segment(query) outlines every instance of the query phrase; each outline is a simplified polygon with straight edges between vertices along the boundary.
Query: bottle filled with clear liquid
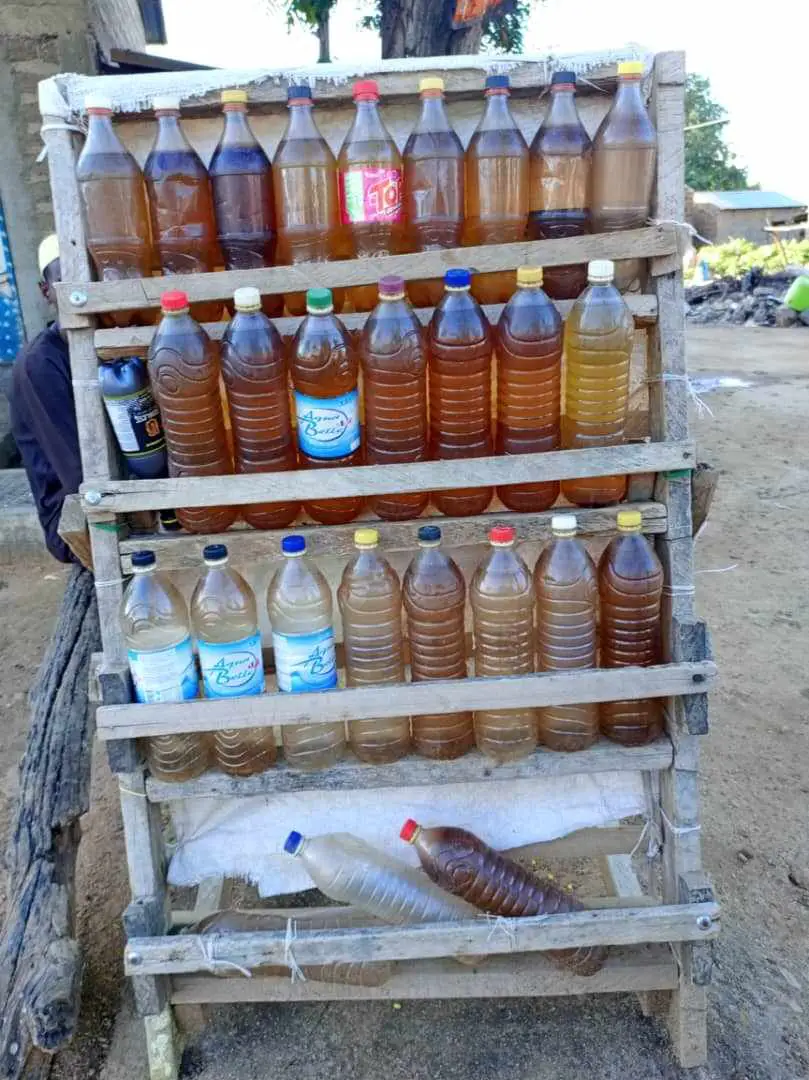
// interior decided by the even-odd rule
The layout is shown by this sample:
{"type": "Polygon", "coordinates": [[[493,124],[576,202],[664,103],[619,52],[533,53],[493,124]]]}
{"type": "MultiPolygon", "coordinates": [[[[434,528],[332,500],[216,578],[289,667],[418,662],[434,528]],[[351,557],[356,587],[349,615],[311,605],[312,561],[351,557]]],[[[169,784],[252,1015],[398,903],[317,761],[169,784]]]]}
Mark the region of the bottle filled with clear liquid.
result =
{"type": "Polygon", "coordinates": [[[314,884],[332,900],[357,907],[389,924],[449,921],[462,921],[476,918],[476,909],[432,883],[422,871],[388,855],[352,834],[334,833],[313,837],[304,837],[294,830],[287,838],[283,849],[289,854],[301,859],[314,884]]]}
{"type": "MultiPolygon", "coordinates": [[[[365,421],[365,460],[368,465],[405,463],[428,460],[427,381],[427,349],[425,332],[406,296],[404,279],[396,276],[385,276],[379,281],[379,302],[363,327],[361,342],[365,421]]],[[[384,520],[405,520],[419,516],[429,503],[429,492],[417,492],[372,496],[368,506],[384,520]]]]}
{"type": "MultiPolygon", "coordinates": [[[[143,176],[133,156],[123,146],[112,125],[112,104],[104,96],[92,94],[87,96],[88,129],[87,136],[76,166],[76,175],[83,205],[88,249],[99,281],[115,281],[132,278],[146,278],[151,276],[153,259],[149,213],[143,176]]],[[[133,318],[132,313],[117,313],[111,317],[115,324],[121,326],[129,325],[133,318]]]]}
{"type": "MultiPolygon", "coordinates": [[[[561,442],[561,421],[560,417],[563,325],[560,315],[543,290],[543,269],[522,266],[517,271],[517,289],[504,308],[496,327],[497,391],[497,419],[496,452],[500,454],[535,453],[558,450],[561,442]]],[[[498,487],[497,494],[507,508],[521,512],[547,511],[559,495],[559,484],[556,480],[498,487]]]]}
{"type": "MultiPolygon", "coordinates": [[[[427,77],[420,81],[421,112],[403,151],[405,220],[409,244],[414,251],[428,251],[461,246],[464,214],[464,149],[447,116],[444,99],[444,83],[441,78],[427,77]]],[[[417,306],[436,306],[443,295],[443,281],[438,278],[408,283],[408,290],[412,303],[417,306]]]]}
{"type": "MultiPolygon", "coordinates": [[[[224,130],[211,159],[209,167],[218,239],[226,270],[248,270],[275,265],[276,233],[272,171],[269,159],[253,133],[247,115],[247,92],[239,89],[222,90],[221,97],[224,114],[224,130]]],[[[263,308],[266,315],[273,317],[283,314],[283,295],[264,297],[263,308]]]]}
{"type": "MultiPolygon", "coordinates": [[[[409,819],[400,831],[401,838],[415,847],[423,868],[432,881],[486,913],[510,918],[540,915],[553,915],[582,910],[582,906],[572,894],[537,879],[534,874],[492,848],[475,835],[465,830],[447,826],[426,828],[409,819]]],[[[600,945],[575,949],[549,950],[545,954],[556,964],[583,976],[595,974],[603,965],[606,958],[606,949],[600,945]]]]}
{"type": "MultiPolygon", "coordinates": [[[[537,669],[542,672],[596,668],[598,656],[598,589],[595,566],[583,543],[576,538],[577,522],[573,514],[559,514],[551,517],[552,541],[543,549],[534,571],[537,624],[537,669]]],[[[550,749],[558,751],[577,751],[591,746],[599,736],[599,705],[595,703],[547,706],[539,708],[539,742],[550,749]]]]}
{"type": "MultiPolygon", "coordinates": [[[[362,80],[354,84],[353,93],[357,114],[337,156],[342,220],[349,237],[352,257],[363,260],[377,256],[401,253],[406,251],[403,200],[403,174],[402,157],[379,112],[379,90],[375,80],[362,80]]],[[[376,302],[376,284],[353,286],[347,293],[356,311],[371,311],[376,302]]]]}
{"type": "MultiPolygon", "coordinates": [[[[331,589],[321,572],[305,558],[306,543],[302,536],[287,536],[282,541],[283,563],[273,576],[268,587],[267,606],[271,626],[278,690],[289,693],[330,690],[337,686],[337,674],[331,589]]],[[[328,767],[341,758],[345,748],[345,725],[341,723],[286,725],[281,729],[285,757],[291,768],[312,770],[328,767]]]]}
{"type": "MultiPolygon", "coordinates": [[[[515,530],[510,526],[500,525],[492,528],[489,534],[490,550],[474,573],[469,591],[473,617],[475,676],[487,678],[531,674],[534,670],[534,600],[531,573],[524,561],[514,550],[515,530]]],[[[498,709],[477,710],[473,716],[477,748],[498,762],[513,761],[528,755],[537,747],[537,709],[498,709]]]]}
{"type": "MultiPolygon", "coordinates": [[[[410,651],[411,679],[415,682],[443,679],[462,679],[467,677],[465,630],[466,585],[462,574],[455,562],[441,549],[441,529],[428,524],[418,530],[419,550],[408,567],[403,580],[403,600],[410,651]]],[[[435,759],[452,759],[461,756],[475,744],[472,712],[412,716],[413,748],[423,756],[435,759]]]]}
{"type": "MultiPolygon", "coordinates": [[[[643,100],[641,89],[643,62],[630,61],[618,64],[618,86],[615,98],[594,139],[591,213],[593,232],[612,232],[645,227],[649,221],[657,151],[657,135],[643,100]]],[[[644,259],[619,260],[616,266],[616,285],[622,292],[628,289],[639,290],[643,285],[644,259]]]]}
{"type": "MultiPolygon", "coordinates": [[[[660,661],[660,620],[663,579],[661,564],[649,541],[642,533],[642,516],[638,510],[623,510],[617,514],[618,534],[606,548],[599,563],[598,580],[601,608],[600,638],[602,667],[649,666],[660,661]]],[[[659,737],[663,731],[662,698],[607,702],[600,704],[601,732],[613,741],[629,746],[643,745],[659,737]]]]}
{"type": "MultiPolygon", "coordinates": [[[[152,386],[162,416],[168,453],[169,475],[173,477],[232,475],[233,467],[227,441],[220,391],[220,368],[217,348],[197,322],[191,317],[187,294],[172,289],[161,296],[162,317],[151,342],[148,365],[152,386]]],[[[237,517],[236,507],[178,508],[177,517],[183,528],[193,533],[210,533],[225,531],[237,517]]]]}
{"type": "MultiPolygon", "coordinates": [[[[181,594],[165,574],[157,571],[154,552],[145,550],[132,554],[133,576],[122,597],[120,618],[137,702],[145,703],[166,703],[194,699],[199,693],[199,681],[191,638],[188,608],[181,594]]],[[[211,747],[209,735],[197,733],[155,736],[146,740],[146,757],[152,774],[163,780],[182,781],[198,776],[209,767],[211,747]]]]}
{"type": "MultiPolygon", "coordinates": [[[[466,197],[465,244],[469,246],[517,242],[524,239],[529,209],[529,148],[511,113],[509,105],[510,81],[507,75],[491,75],[486,78],[486,101],[483,116],[469,143],[465,158],[466,197]]],[[[515,289],[515,271],[503,271],[474,276],[473,293],[480,304],[505,303],[515,289]]]]}
{"type": "MultiPolygon", "coordinates": [[[[431,455],[437,460],[488,456],[493,453],[491,414],[491,381],[493,337],[488,320],[470,291],[471,273],[464,269],[450,269],[445,276],[445,294],[433,315],[428,330],[428,346],[430,357],[430,378],[429,382],[431,455]]],[[[433,493],[433,501],[440,512],[449,516],[467,516],[482,513],[492,499],[492,487],[455,489],[433,493]]]]}
{"type": "MultiPolygon", "coordinates": [[[[394,687],[404,682],[404,669],[401,584],[396,572],[378,550],[379,537],[376,528],[357,529],[353,538],[358,554],[346,565],[337,594],[342,620],[347,687],[390,685],[394,687]]],[[[349,722],[349,742],[357,757],[366,762],[383,763],[399,760],[410,749],[410,717],[358,719],[349,722]]]]}
{"type": "MultiPolygon", "coordinates": [[[[565,386],[565,413],[562,423],[562,444],[564,449],[581,449],[617,445],[624,443],[629,399],[630,362],[634,344],[634,319],[613,281],[614,264],[608,260],[596,260],[588,265],[588,287],[575,302],[565,324],[564,341],[566,363],[565,386]]],[[[562,493],[570,502],[583,507],[603,506],[622,500],[626,492],[626,476],[613,475],[566,480],[562,482],[562,493]]]]}
{"type": "MultiPolygon", "coordinates": [[[[530,147],[530,206],[527,235],[532,240],[551,239],[582,235],[590,232],[590,179],[592,160],[592,144],[579,116],[575,101],[576,77],[573,71],[559,71],[552,75],[550,106],[530,147]]],[[[544,287],[547,295],[555,299],[575,299],[587,285],[586,264],[546,267],[544,274],[544,287]]]]}
{"type": "MultiPolygon", "coordinates": [[[[261,694],[264,690],[264,667],[255,596],[247,581],[229,565],[228,550],[224,544],[210,544],[203,549],[205,569],[192,594],[190,605],[191,624],[197,643],[204,696],[208,698],[230,698],[261,694]]],[[[272,727],[217,730],[213,736],[213,756],[218,768],[232,776],[248,776],[265,771],[274,764],[276,756],[275,738],[272,727]]]]}
{"type": "MultiPolygon", "coordinates": [[[[362,464],[358,383],[359,357],[353,340],[338,317],[334,313],[331,290],[316,288],[307,291],[307,315],[299,327],[292,345],[291,372],[295,403],[299,462],[302,468],[323,469],[362,464]]],[[[346,524],[358,515],[364,503],[362,496],[311,501],[304,504],[305,512],[322,524],[346,524]]],[[[329,486],[324,477],[324,488],[329,486]]]]}
{"type": "MultiPolygon", "coordinates": [[[[212,272],[216,269],[221,259],[217,241],[217,232],[210,180],[205,165],[186,137],[180,122],[179,98],[159,97],[153,103],[157,124],[156,138],[144,165],[151,217],[152,236],[164,275],[212,272]]],[[[223,306],[217,301],[194,304],[194,317],[200,321],[216,321],[223,306]]]]}
{"type": "MultiPolygon", "coordinates": [[[[273,158],[273,178],[278,229],[277,261],[282,265],[315,262],[326,262],[350,257],[345,231],[341,224],[336,159],[316,124],[311,90],[308,85],[299,84],[288,87],[289,118],[287,126],[273,158]]],[[[291,315],[300,316],[306,313],[305,291],[285,294],[286,306],[291,315]]],[[[344,291],[336,288],[333,292],[334,309],[339,312],[343,309],[344,291]]]]}
{"type": "MultiPolygon", "coordinates": [[[[289,396],[287,390],[287,367],[282,340],[271,320],[263,313],[259,291],[251,287],[243,287],[234,292],[235,314],[223,336],[221,351],[222,375],[226,390],[232,430],[236,469],[237,473],[257,473],[295,470],[297,461],[292,431],[289,396]]],[[[262,529],[279,528],[289,525],[298,513],[300,503],[290,501],[270,504],[250,504],[241,508],[242,517],[251,526],[262,529]]]]}

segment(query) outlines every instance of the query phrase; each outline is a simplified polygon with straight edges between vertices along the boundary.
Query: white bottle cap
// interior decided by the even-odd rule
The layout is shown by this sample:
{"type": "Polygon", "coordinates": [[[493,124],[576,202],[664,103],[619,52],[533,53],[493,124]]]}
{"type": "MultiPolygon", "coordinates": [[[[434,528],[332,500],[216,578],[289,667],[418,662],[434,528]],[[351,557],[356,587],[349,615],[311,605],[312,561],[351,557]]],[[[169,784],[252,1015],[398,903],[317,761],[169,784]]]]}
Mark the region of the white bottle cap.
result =
{"type": "Polygon", "coordinates": [[[551,523],[552,532],[556,535],[575,535],[577,528],[577,517],[573,514],[556,514],[552,516],[551,523]]]}
{"type": "Polygon", "coordinates": [[[603,260],[594,260],[588,263],[588,280],[592,283],[609,283],[613,280],[615,271],[614,262],[610,260],[605,259],[603,260]]]}
{"type": "Polygon", "coordinates": [[[246,286],[236,289],[233,296],[235,308],[240,311],[253,311],[261,309],[261,296],[258,288],[246,286]]]}
{"type": "Polygon", "coordinates": [[[154,111],[180,111],[180,100],[178,96],[166,95],[160,95],[154,97],[152,101],[152,106],[154,111]]]}
{"type": "Polygon", "coordinates": [[[97,93],[90,93],[85,96],[84,104],[86,110],[95,109],[102,109],[112,111],[113,107],[110,98],[103,94],[97,93]]]}

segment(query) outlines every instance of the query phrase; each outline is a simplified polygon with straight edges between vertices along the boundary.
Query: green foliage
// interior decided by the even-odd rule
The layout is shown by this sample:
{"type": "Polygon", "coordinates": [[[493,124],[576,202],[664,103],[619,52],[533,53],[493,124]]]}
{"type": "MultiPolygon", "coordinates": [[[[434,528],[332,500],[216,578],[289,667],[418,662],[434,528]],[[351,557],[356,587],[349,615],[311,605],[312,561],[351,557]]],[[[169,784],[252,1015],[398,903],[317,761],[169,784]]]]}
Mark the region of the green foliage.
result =
{"type": "MultiPolygon", "coordinates": [[[[784,260],[778,248],[774,245],[766,245],[758,246],[748,240],[735,239],[718,246],[707,246],[699,249],[697,256],[698,260],[707,262],[713,276],[741,277],[747,271],[757,267],[768,273],[775,273],[784,268],[784,260]]],[[[783,246],[788,265],[809,266],[809,239],[785,242],[783,246]]],[[[686,279],[692,279],[695,273],[696,266],[686,272],[686,279]]]]}
{"type": "Polygon", "coordinates": [[[692,74],[687,76],[686,91],[686,126],[710,123],[710,125],[685,132],[685,165],[686,183],[695,190],[706,191],[747,189],[749,185],[747,171],[734,164],[735,156],[726,145],[723,124],[710,122],[724,120],[727,114],[725,109],[711,97],[710,81],[702,76],[692,74]]]}
{"type": "Polygon", "coordinates": [[[309,29],[317,30],[320,21],[324,15],[328,16],[337,0],[285,0],[285,6],[288,25],[300,24],[309,29]]]}
{"type": "Polygon", "coordinates": [[[508,53],[518,53],[522,51],[524,29],[530,10],[530,0],[501,0],[497,7],[491,10],[484,19],[482,45],[484,51],[508,53]]]}

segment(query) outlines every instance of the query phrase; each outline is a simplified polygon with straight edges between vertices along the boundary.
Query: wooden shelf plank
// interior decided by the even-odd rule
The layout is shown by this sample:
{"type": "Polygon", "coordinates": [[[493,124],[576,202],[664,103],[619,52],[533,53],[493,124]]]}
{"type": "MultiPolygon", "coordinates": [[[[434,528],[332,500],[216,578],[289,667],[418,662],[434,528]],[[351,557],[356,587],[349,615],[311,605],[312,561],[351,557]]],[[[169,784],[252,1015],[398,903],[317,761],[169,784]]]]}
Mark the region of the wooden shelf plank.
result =
{"type": "MultiPolygon", "coordinates": [[[[155,551],[160,568],[165,570],[200,569],[203,547],[212,543],[225,543],[236,564],[281,561],[280,544],[282,536],[294,534],[306,537],[308,553],[313,557],[349,557],[356,553],[353,538],[355,530],[367,521],[378,531],[382,548],[387,552],[413,550],[418,526],[429,523],[440,525],[445,546],[451,548],[476,545],[483,542],[492,524],[505,520],[516,529],[518,540],[543,541],[551,538],[551,516],[572,508],[564,507],[537,513],[518,513],[502,510],[464,518],[433,516],[402,522],[385,522],[373,517],[338,526],[298,525],[280,530],[261,531],[247,528],[232,529],[225,533],[198,535],[179,533],[143,534],[123,540],[119,544],[123,573],[131,573],[131,554],[145,547],[155,551]]],[[[641,502],[594,509],[575,508],[579,535],[583,537],[611,535],[615,532],[617,513],[628,506],[642,513],[644,534],[665,533],[667,517],[663,503],[641,502]]]]}
{"type": "Polygon", "coordinates": [[[496,707],[513,709],[705,693],[716,677],[716,665],[710,660],[639,667],[576,670],[494,678],[467,678],[300,693],[268,693],[235,698],[203,699],[161,704],[113,704],[100,707],[97,714],[98,735],[103,740],[276,725],[297,725],[315,722],[330,723],[389,716],[437,714],[496,707]]]}
{"type": "Polygon", "coordinates": [[[398,966],[386,983],[377,987],[363,987],[312,981],[293,983],[289,977],[224,978],[208,975],[184,975],[172,977],[171,1001],[175,1004],[287,1001],[440,999],[447,998],[568,996],[596,992],[639,992],[671,989],[677,985],[677,965],[667,945],[654,944],[613,949],[600,972],[586,978],[558,968],[540,954],[491,957],[478,968],[462,965],[454,960],[413,961],[398,966]]]}
{"type": "Polygon", "coordinates": [[[229,299],[237,287],[255,286],[264,294],[304,291],[311,286],[340,287],[376,283],[385,274],[399,274],[407,280],[441,277],[451,267],[468,267],[477,273],[514,269],[525,264],[548,266],[582,263],[594,259],[650,258],[672,254],[678,250],[678,234],[675,226],[666,224],[619,232],[591,234],[566,238],[447,249],[373,258],[221,272],[74,284],[67,282],[56,286],[62,328],[85,327],[87,315],[122,310],[140,310],[159,307],[161,294],[168,288],[185,290],[192,301],[229,299]],[[83,298],[77,304],[70,296],[83,298]]]}
{"type": "Polygon", "coordinates": [[[656,442],[528,454],[420,462],[408,464],[364,466],[220,476],[140,480],[89,478],[79,488],[86,512],[128,512],[145,509],[184,508],[224,505],[240,505],[288,501],[291,491],[300,501],[421,491],[433,491],[579,478],[593,476],[658,472],[693,468],[697,459],[693,442],[656,442]]]}

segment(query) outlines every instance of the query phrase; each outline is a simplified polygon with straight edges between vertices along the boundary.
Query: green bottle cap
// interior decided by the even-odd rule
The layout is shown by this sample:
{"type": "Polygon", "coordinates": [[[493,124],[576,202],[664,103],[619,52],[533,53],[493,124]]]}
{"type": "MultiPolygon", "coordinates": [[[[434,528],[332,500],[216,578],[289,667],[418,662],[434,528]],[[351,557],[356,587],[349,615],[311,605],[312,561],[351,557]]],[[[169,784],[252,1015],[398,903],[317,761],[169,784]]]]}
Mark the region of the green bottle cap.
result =
{"type": "Polygon", "coordinates": [[[333,301],[331,289],[318,287],[316,288],[311,288],[307,291],[306,299],[307,311],[314,313],[323,313],[333,310],[333,301]]]}

